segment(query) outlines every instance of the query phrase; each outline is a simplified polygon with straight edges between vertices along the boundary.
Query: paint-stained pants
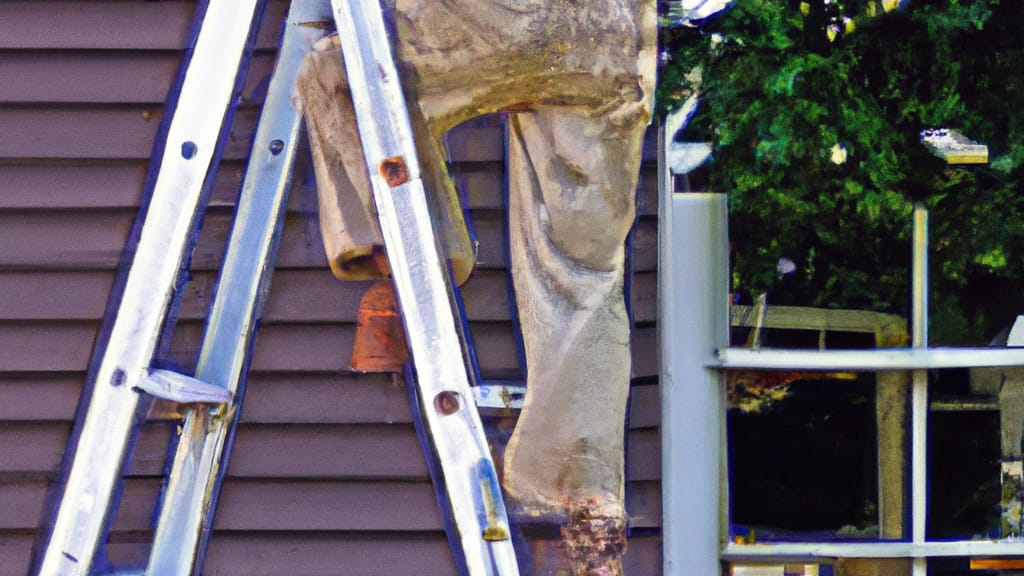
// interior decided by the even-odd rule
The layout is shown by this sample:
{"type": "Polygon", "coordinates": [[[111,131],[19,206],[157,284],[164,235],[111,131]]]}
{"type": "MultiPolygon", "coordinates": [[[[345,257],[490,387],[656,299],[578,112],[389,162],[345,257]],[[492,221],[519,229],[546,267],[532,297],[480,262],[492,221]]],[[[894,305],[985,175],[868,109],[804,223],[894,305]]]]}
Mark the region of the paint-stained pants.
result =
{"type": "MultiPolygon", "coordinates": [[[[649,118],[655,71],[655,2],[647,0],[394,0],[393,14],[397,36],[396,55],[407,87],[411,87],[413,123],[429,151],[427,162],[437,158],[442,134],[462,121],[486,113],[510,109],[510,229],[513,278],[527,358],[527,393],[524,409],[505,453],[504,484],[514,508],[548,515],[585,504],[597,515],[623,518],[624,426],[630,374],[629,325],[623,298],[624,240],[632,223],[642,140],[649,118]]],[[[329,135],[313,130],[314,151],[330,148],[329,135]]],[[[350,140],[327,155],[352,156],[350,140]]],[[[353,202],[321,197],[321,205],[352,206],[353,202]]],[[[347,88],[328,87],[327,92],[347,98],[347,88]]],[[[361,200],[357,209],[372,215],[372,205],[361,200]]],[[[351,170],[358,162],[326,161],[351,170]]],[[[443,217],[442,222],[461,222],[461,218],[443,217]]],[[[354,236],[343,228],[329,233],[354,236]]],[[[450,182],[433,185],[447,192],[450,182]]],[[[358,197],[370,198],[369,190],[360,190],[358,197]]]]}

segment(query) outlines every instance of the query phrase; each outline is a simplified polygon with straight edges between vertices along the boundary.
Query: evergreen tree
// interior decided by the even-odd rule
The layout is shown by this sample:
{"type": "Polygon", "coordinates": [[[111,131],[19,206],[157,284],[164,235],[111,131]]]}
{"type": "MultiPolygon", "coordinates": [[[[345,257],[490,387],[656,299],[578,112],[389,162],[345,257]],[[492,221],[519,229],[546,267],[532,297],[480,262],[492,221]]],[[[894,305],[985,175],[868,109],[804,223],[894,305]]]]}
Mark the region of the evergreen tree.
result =
{"type": "Polygon", "coordinates": [[[916,201],[930,208],[931,236],[932,342],[982,345],[1024,311],[1024,46],[1024,14],[1015,3],[996,0],[912,0],[896,10],[876,0],[736,0],[729,10],[696,26],[663,28],[663,64],[658,94],[659,113],[665,114],[695,90],[701,93],[700,107],[680,139],[713,142],[709,189],[729,193],[735,291],[749,296],[768,291],[769,303],[877,310],[908,315],[911,211],[916,201]],[[983,166],[950,166],[930,153],[920,141],[922,129],[949,127],[989,146],[991,162],[983,166]],[[792,259],[798,269],[784,277],[776,269],[780,257],[792,259]]]}

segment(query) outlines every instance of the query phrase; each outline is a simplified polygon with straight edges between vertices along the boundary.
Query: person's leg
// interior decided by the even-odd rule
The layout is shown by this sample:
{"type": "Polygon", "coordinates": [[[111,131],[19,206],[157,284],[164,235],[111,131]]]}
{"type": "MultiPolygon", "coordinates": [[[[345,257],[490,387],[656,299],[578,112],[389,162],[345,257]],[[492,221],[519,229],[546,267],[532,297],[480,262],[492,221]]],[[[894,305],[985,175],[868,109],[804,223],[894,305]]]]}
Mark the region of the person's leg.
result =
{"type": "Polygon", "coordinates": [[[333,36],[320,41],[304,59],[298,75],[296,90],[305,121],[316,178],[321,233],[326,254],[333,273],[337,278],[347,280],[363,280],[380,276],[373,256],[374,248],[382,249],[383,244],[359,138],[354,109],[337,36],[333,36]]]}
{"type": "Polygon", "coordinates": [[[527,360],[527,399],[505,453],[504,484],[514,508],[525,514],[564,516],[568,522],[566,540],[577,566],[606,566],[615,570],[624,541],[624,427],[630,379],[630,327],[623,296],[624,242],[634,219],[635,194],[647,106],[642,102],[630,106],[639,117],[624,125],[584,109],[548,109],[516,115],[511,121],[510,166],[511,173],[510,224],[512,271],[527,360]]]}
{"type": "MultiPolygon", "coordinates": [[[[504,484],[514,509],[568,515],[566,540],[579,573],[618,573],[625,526],[623,503],[623,429],[630,374],[629,329],[622,293],[625,236],[632,222],[642,137],[650,116],[655,68],[655,10],[653,0],[631,1],[504,0],[464,2],[396,0],[397,51],[408,92],[425,172],[443,167],[440,137],[461,120],[504,109],[527,110],[513,116],[510,147],[512,267],[527,353],[528,391],[525,406],[505,455],[504,484]],[[473,16],[489,15],[492,3],[507,5],[509,25],[492,29],[473,16]]],[[[434,191],[454,200],[449,182],[434,191]]]]}
{"type": "MultiPolygon", "coordinates": [[[[333,36],[321,41],[304,59],[297,81],[297,99],[305,118],[316,175],[321,229],[326,254],[335,276],[344,280],[362,280],[379,276],[380,272],[375,265],[374,253],[384,250],[348,82],[338,39],[333,36]]],[[[415,102],[409,101],[409,110],[416,137],[419,163],[438,237],[452,265],[456,284],[462,284],[472,271],[475,255],[455,189],[448,176],[440,136],[433,134],[415,102]]]]}

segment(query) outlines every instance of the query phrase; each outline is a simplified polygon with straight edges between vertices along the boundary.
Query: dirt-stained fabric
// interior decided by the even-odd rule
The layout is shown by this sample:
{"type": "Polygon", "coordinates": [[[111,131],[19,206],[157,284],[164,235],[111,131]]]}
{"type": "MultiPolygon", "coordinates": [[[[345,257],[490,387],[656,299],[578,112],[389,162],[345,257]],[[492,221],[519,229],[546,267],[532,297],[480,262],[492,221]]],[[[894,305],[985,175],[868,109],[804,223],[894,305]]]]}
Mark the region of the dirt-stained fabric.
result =
{"type": "MultiPolygon", "coordinates": [[[[456,196],[443,170],[441,137],[458,123],[489,112],[510,111],[510,207],[511,265],[526,352],[528,396],[505,455],[503,483],[511,508],[521,514],[565,518],[565,532],[580,573],[619,573],[624,529],[624,426],[630,374],[629,323],[623,299],[624,240],[633,221],[642,139],[651,114],[656,54],[656,9],[654,0],[391,0],[396,55],[410,99],[412,120],[440,222],[451,239],[451,228],[464,227],[456,196]],[[585,534],[582,525],[604,527],[585,534]],[[587,518],[587,522],[569,522],[570,517],[587,518]],[[602,555],[611,557],[602,569],[602,555]]],[[[352,170],[354,141],[327,145],[332,136],[317,128],[310,131],[314,151],[333,149],[320,160],[331,168],[317,172],[322,206],[345,213],[353,202],[362,206],[347,220],[354,231],[373,210],[363,178],[339,175],[352,170]],[[349,200],[334,198],[334,194],[350,194],[349,200]]],[[[346,107],[346,85],[330,73],[304,83],[346,107]]],[[[331,114],[306,105],[306,117],[331,114]]],[[[354,124],[346,114],[333,113],[337,123],[354,124]]],[[[352,234],[343,226],[324,233],[352,234]]],[[[321,74],[312,63],[304,74],[321,74]]],[[[353,237],[335,242],[359,242],[353,237]]]]}

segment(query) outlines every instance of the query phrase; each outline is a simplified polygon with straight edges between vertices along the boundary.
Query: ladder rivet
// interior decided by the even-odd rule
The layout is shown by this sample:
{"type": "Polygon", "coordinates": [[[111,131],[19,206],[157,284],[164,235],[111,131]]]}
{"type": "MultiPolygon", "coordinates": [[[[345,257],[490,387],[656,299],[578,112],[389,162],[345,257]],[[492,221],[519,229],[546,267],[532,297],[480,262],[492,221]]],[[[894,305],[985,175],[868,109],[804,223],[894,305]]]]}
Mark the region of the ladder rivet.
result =
{"type": "Polygon", "coordinates": [[[112,374],[110,382],[112,386],[117,387],[123,385],[126,379],[126,375],[123,369],[117,367],[112,374]]]}
{"type": "Polygon", "coordinates": [[[275,139],[270,142],[269,146],[269,150],[271,154],[275,156],[279,154],[283,151],[284,146],[284,142],[279,139],[275,139]]]}
{"type": "Polygon", "coordinates": [[[181,147],[181,153],[182,157],[186,159],[190,159],[195,156],[198,148],[194,142],[190,141],[185,141],[181,147]]]}
{"type": "Polygon", "coordinates": [[[443,415],[451,415],[458,411],[460,407],[460,401],[457,393],[450,391],[442,391],[435,396],[434,405],[436,410],[443,415]]]}

